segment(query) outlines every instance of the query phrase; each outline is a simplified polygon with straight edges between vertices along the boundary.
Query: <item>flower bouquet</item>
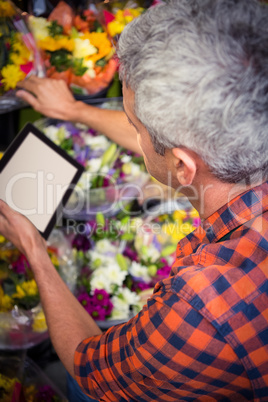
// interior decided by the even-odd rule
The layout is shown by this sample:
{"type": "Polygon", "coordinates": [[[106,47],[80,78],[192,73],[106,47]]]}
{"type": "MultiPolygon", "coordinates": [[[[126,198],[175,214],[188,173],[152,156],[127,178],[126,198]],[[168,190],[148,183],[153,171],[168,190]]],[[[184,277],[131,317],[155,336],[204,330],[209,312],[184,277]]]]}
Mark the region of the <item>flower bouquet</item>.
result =
{"type": "Polygon", "coordinates": [[[91,10],[85,10],[80,14],[76,15],[70,6],[61,0],[47,19],[40,17],[29,16],[29,24],[42,55],[46,68],[46,73],[48,77],[65,80],[74,93],[80,95],[94,95],[106,89],[112,80],[117,68],[117,61],[112,57],[114,53],[114,49],[110,40],[102,25],[98,21],[96,14],[91,10]]]}
{"type": "Polygon", "coordinates": [[[140,311],[147,298],[153,293],[153,288],[157,282],[169,276],[172,265],[175,259],[175,252],[178,241],[197,227],[201,223],[198,214],[189,203],[181,203],[180,208],[169,213],[157,212],[141,217],[132,218],[127,214],[108,219],[101,214],[97,214],[96,219],[78,226],[78,230],[73,236],[72,243],[81,266],[76,293],[77,298],[87,311],[98,323],[101,328],[107,328],[118,323],[127,321],[132,316],[140,311]]]}
{"type": "Polygon", "coordinates": [[[142,157],[124,149],[109,140],[104,136],[86,126],[79,124],[73,124],[68,122],[48,120],[47,119],[36,122],[36,126],[42,130],[49,138],[85,167],[85,171],[82,175],[67,204],[64,211],[65,216],[80,219],[86,219],[100,211],[111,216],[123,208],[129,201],[137,196],[141,187],[148,179],[142,157]]]}
{"type": "Polygon", "coordinates": [[[0,0],[0,113],[5,113],[21,106],[24,103],[15,96],[14,91],[18,82],[22,80],[30,74],[43,75],[44,71],[35,42],[32,35],[28,29],[22,13],[8,0],[0,0]]]}
{"type": "MultiPolygon", "coordinates": [[[[24,256],[1,236],[0,243],[0,349],[24,349],[39,343],[48,337],[47,327],[40,300],[38,289],[28,262],[24,256]]],[[[55,267],[68,284],[70,283],[70,274],[72,274],[74,285],[78,277],[74,275],[75,268],[72,251],[67,241],[59,231],[53,231],[48,241],[48,250],[51,260],[55,267]],[[64,277],[65,271],[67,273],[64,277]]]]}
{"type": "Polygon", "coordinates": [[[137,313],[142,307],[140,299],[136,291],[131,289],[131,283],[128,270],[129,266],[129,261],[122,254],[125,244],[127,216],[120,218],[105,218],[103,214],[97,213],[96,218],[77,227],[78,231],[73,228],[72,244],[76,254],[77,260],[81,268],[77,283],[76,295],[78,300],[87,311],[97,322],[102,328],[106,328],[112,325],[125,321],[132,315],[137,313]]]}
{"type": "Polygon", "coordinates": [[[28,358],[25,359],[18,356],[7,356],[0,356],[0,400],[3,402],[51,402],[67,402],[67,400],[51,381],[33,361],[28,358]]]}

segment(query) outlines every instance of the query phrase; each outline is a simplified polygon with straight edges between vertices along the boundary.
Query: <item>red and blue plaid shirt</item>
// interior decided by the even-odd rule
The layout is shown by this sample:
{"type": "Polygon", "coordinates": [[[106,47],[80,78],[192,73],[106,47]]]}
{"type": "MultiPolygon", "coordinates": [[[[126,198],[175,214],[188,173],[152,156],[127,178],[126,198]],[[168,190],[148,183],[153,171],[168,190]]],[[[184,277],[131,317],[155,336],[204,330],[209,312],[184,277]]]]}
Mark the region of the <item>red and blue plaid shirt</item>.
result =
{"type": "Polygon", "coordinates": [[[77,381],[84,392],[101,401],[166,401],[268,401],[268,293],[268,181],[234,199],[206,220],[203,225],[180,242],[177,249],[177,258],[170,277],[158,283],[154,291],[141,312],[127,323],[110,328],[106,333],[84,340],[78,347],[75,354],[75,372],[77,381]]]}

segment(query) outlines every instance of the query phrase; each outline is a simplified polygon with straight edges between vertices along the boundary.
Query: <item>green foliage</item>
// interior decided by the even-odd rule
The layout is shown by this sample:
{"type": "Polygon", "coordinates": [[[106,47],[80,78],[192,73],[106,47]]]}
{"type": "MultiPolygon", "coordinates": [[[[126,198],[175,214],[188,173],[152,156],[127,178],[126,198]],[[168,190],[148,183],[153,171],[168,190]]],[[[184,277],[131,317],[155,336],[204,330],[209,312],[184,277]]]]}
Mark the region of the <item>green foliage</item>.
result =
{"type": "Polygon", "coordinates": [[[63,33],[63,26],[57,23],[59,22],[55,21],[51,21],[51,23],[49,27],[48,26],[49,34],[52,38],[53,37],[60,35],[64,34],[63,33]]]}
{"type": "Polygon", "coordinates": [[[50,64],[55,67],[57,72],[61,72],[65,71],[69,68],[72,67],[72,53],[69,51],[65,49],[60,49],[52,52],[48,51],[50,55],[50,64]]]}

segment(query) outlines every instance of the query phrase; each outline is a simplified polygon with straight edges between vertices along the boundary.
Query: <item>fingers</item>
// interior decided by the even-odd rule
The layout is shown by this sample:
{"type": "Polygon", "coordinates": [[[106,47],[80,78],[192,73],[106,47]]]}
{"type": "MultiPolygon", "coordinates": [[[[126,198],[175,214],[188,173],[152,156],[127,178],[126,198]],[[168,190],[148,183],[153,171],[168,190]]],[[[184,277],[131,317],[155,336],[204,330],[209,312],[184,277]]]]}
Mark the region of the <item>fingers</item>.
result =
{"type": "Polygon", "coordinates": [[[19,90],[16,92],[16,96],[22,99],[28,103],[35,109],[39,108],[38,107],[38,102],[35,96],[28,92],[24,90],[19,90]]]}
{"type": "Polygon", "coordinates": [[[4,201],[0,199],[0,214],[5,217],[7,217],[8,213],[11,211],[13,211],[4,201]]]}
{"type": "Polygon", "coordinates": [[[26,79],[22,80],[24,81],[20,81],[17,83],[17,87],[23,88],[28,90],[28,88],[32,88],[45,79],[43,78],[37,77],[33,75],[32,75],[26,79]]]}

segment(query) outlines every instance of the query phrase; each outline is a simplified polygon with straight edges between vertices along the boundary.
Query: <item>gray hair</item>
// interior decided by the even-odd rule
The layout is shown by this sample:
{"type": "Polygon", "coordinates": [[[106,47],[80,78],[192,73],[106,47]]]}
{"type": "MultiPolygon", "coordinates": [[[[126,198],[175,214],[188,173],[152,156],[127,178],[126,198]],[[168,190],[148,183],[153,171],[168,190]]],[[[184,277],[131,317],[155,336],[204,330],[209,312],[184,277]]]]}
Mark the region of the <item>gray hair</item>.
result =
{"type": "Polygon", "coordinates": [[[126,26],[119,40],[118,53],[120,64],[120,77],[135,93],[135,114],[148,131],[156,151],[163,155],[166,148],[185,147],[194,151],[202,158],[216,177],[225,182],[235,183],[244,180],[254,182],[268,178],[268,6],[253,0],[172,0],[149,9],[141,16],[126,26]]]}

